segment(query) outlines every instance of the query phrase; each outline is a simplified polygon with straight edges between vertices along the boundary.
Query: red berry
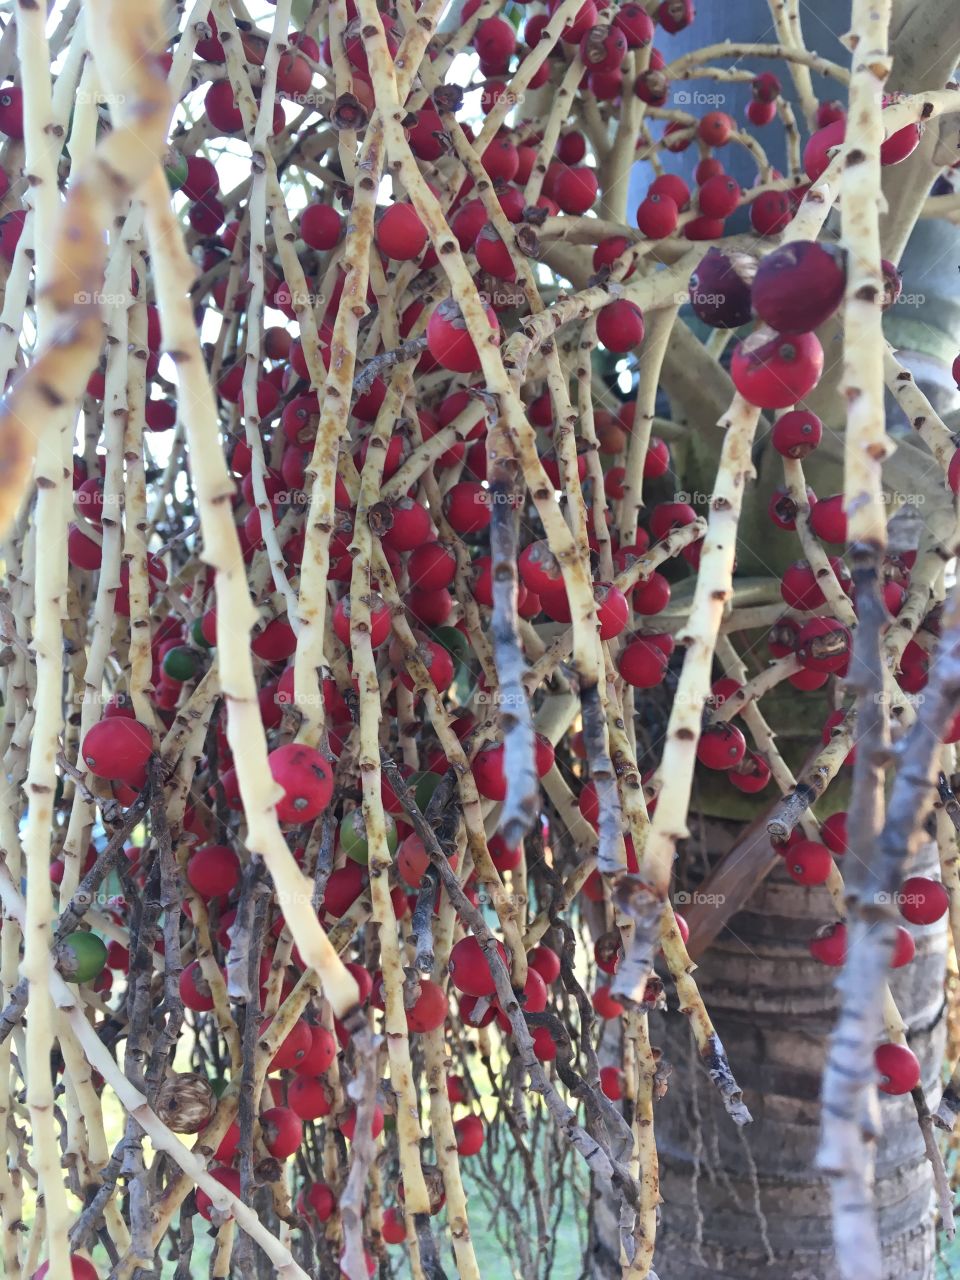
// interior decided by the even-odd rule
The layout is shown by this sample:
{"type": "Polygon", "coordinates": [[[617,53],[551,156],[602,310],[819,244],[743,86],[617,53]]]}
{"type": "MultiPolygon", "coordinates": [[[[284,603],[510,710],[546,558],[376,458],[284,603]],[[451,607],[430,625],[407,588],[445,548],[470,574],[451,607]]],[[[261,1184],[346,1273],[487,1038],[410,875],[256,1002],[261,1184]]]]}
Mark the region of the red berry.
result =
{"type": "Polygon", "coordinates": [[[706,767],[715,770],[726,770],[736,767],[743,759],[746,752],[746,742],[742,733],[735,725],[725,722],[706,726],[699,739],[696,751],[698,760],[706,767]]]}
{"type": "Polygon", "coordinates": [[[769,782],[772,774],[769,764],[755,752],[748,750],[741,764],[728,772],[727,776],[732,785],[738,790],[745,794],[756,794],[765,788],[769,782]]]}
{"type": "Polygon", "coordinates": [[[629,618],[630,606],[624,594],[614,585],[607,583],[599,583],[594,586],[593,591],[596,602],[600,636],[601,640],[609,640],[620,634],[626,628],[629,618]]]}
{"type": "MultiPolygon", "coordinates": [[[[494,979],[486,956],[477,938],[471,934],[457,941],[451,951],[449,961],[450,981],[457,991],[477,997],[489,997],[494,995],[496,990],[494,979]]],[[[507,952],[499,940],[496,944],[496,949],[502,961],[507,964],[507,952]]]]}
{"type": "Polygon", "coordinates": [[[839,967],[844,963],[846,956],[846,948],[847,934],[846,926],[841,922],[836,922],[818,931],[808,944],[808,949],[814,958],[831,967],[839,967]]]}
{"type": "MultiPolygon", "coordinates": [[[[428,322],[426,332],[428,349],[435,360],[446,369],[456,372],[469,373],[478,371],[481,367],[481,360],[458,306],[452,299],[446,299],[435,308],[428,322]]],[[[484,308],[493,335],[499,332],[499,324],[492,306],[484,308]]]]}
{"type": "MultiPolygon", "coordinates": [[[[294,1023],[277,1049],[268,1066],[268,1071],[295,1070],[303,1063],[312,1049],[313,1041],[312,1028],[303,1017],[294,1023]]],[[[267,1019],[262,1025],[260,1031],[261,1037],[265,1034],[273,1019],[267,1019]]]]}
{"type": "Polygon", "coordinates": [[[301,1210],[310,1209],[321,1223],[325,1222],[332,1216],[336,1206],[336,1198],[333,1191],[328,1185],[321,1183],[314,1183],[302,1190],[300,1198],[302,1202],[301,1210]]]}
{"type": "Polygon", "coordinates": [[[580,55],[585,67],[592,72],[619,70],[628,49],[628,41],[625,33],[619,25],[597,24],[585,32],[580,42],[580,55]]]}
{"type": "MultiPolygon", "coordinates": [[[[70,1254],[70,1261],[72,1280],[99,1280],[99,1273],[90,1261],[76,1254],[70,1254]]],[[[33,1273],[32,1280],[45,1280],[49,1271],[50,1263],[46,1262],[33,1273]]]]}
{"type": "Polygon", "coordinates": [[[614,24],[623,31],[630,49],[645,47],[652,42],[655,30],[654,22],[641,4],[631,1],[620,6],[614,17],[614,24]]]}
{"type": "Polygon", "coordinates": [[[322,1079],[312,1076],[298,1076],[290,1085],[287,1092],[288,1105],[302,1120],[312,1120],[331,1114],[333,1103],[332,1094],[322,1079]]]}
{"type": "Polygon", "coordinates": [[[748,121],[756,127],[763,127],[771,123],[776,116],[777,111],[775,102],[753,100],[747,106],[746,112],[748,121]]]}
{"type": "Polygon", "coordinates": [[[284,1160],[295,1153],[303,1141],[303,1124],[301,1118],[289,1107],[277,1106],[266,1110],[260,1115],[261,1126],[264,1143],[270,1154],[279,1160],[284,1160]]]}
{"type": "Polygon", "coordinates": [[[816,617],[806,622],[799,632],[795,651],[803,666],[814,671],[843,673],[848,665],[852,644],[852,637],[848,628],[833,617],[816,617]]]}
{"type": "Polygon", "coordinates": [[[487,799],[502,801],[507,797],[507,783],[504,768],[504,747],[500,745],[478,752],[473,761],[472,770],[479,794],[487,799]]]}
{"type": "Polygon", "coordinates": [[[675,202],[669,195],[652,193],[647,195],[638,208],[636,218],[638,227],[642,234],[651,239],[661,239],[674,233],[678,224],[679,212],[675,202]]]}
{"type": "Polygon", "coordinates": [[[763,72],[754,77],[752,84],[752,89],[754,100],[766,103],[773,102],[780,94],[782,89],[781,82],[773,72],[763,72]]]}
{"type": "MultiPolygon", "coordinates": [[[[371,645],[375,649],[385,642],[390,633],[390,609],[376,593],[372,593],[370,607],[370,635],[371,645]]],[[[349,595],[341,598],[335,607],[332,622],[334,632],[344,645],[350,645],[351,615],[351,599],[349,595]]]]}
{"type": "Polygon", "coordinates": [[[472,534],[481,532],[489,526],[491,518],[490,501],[488,491],[478,482],[462,481],[452,486],[445,495],[443,504],[446,517],[452,528],[459,534],[472,534]]]}
{"type": "Polygon", "coordinates": [[[596,314],[596,335],[608,350],[620,354],[640,346],[644,339],[644,315],[635,302],[627,302],[626,298],[618,298],[617,302],[609,302],[596,314]]]}
{"type": "Polygon", "coordinates": [[[885,1043],[876,1048],[874,1058],[876,1068],[881,1078],[878,1087],[881,1092],[890,1095],[902,1095],[910,1092],[919,1084],[921,1076],[920,1062],[910,1049],[903,1045],[892,1043],[885,1043]]]}
{"type": "Polygon", "coordinates": [[[806,886],[814,886],[824,884],[829,877],[833,864],[830,852],[824,845],[814,841],[802,840],[790,846],[785,856],[787,872],[796,883],[806,886]]]}
{"type": "Polygon", "coordinates": [[[0,131],[10,138],[19,140],[24,137],[23,118],[23,99],[22,90],[19,86],[5,85],[0,88],[0,131]]]}
{"type": "Polygon", "coordinates": [[[691,276],[688,291],[692,307],[698,318],[712,327],[723,329],[738,328],[750,320],[751,309],[749,276],[753,261],[742,255],[729,255],[715,247],[711,246],[691,276]]]}
{"type": "Polygon", "coordinates": [[[816,386],[823,369],[824,354],[820,342],[814,333],[795,334],[785,338],[760,328],[754,335],[737,345],[733,353],[730,372],[737,391],[751,404],[766,409],[786,408],[800,400],[816,386]]]}
{"type": "Polygon", "coordinates": [[[784,229],[792,219],[794,211],[792,203],[786,193],[778,191],[762,192],[751,204],[750,209],[751,226],[759,235],[775,235],[784,229]]]}
{"type": "Polygon", "coordinates": [[[783,456],[795,459],[803,459],[820,444],[823,429],[821,420],[809,410],[798,409],[789,411],[778,418],[771,432],[771,442],[776,450],[783,456]]]}
{"type": "Polygon", "coordinates": [[[518,560],[518,568],[520,577],[527,589],[539,595],[544,593],[555,592],[563,588],[563,579],[559,565],[549,548],[546,539],[529,544],[520,554],[518,560]]]}
{"type": "Polygon", "coordinates": [[[243,128],[243,119],[241,111],[236,102],[231,84],[227,78],[213,82],[207,91],[204,101],[205,114],[216,131],[224,134],[239,133],[243,128]]]}
{"type": "Polygon", "coordinates": [[[591,1002],[595,1011],[599,1017],[605,1020],[612,1020],[618,1018],[624,1011],[624,1006],[612,996],[609,986],[604,985],[597,988],[592,997],[591,1002]]]}
{"type": "Polygon", "coordinates": [[[667,670],[667,656],[660,647],[647,638],[641,637],[629,643],[620,654],[617,663],[620,674],[627,683],[636,688],[651,688],[661,683],[667,670]]]}
{"type": "Polygon", "coordinates": [[[706,114],[700,121],[698,125],[698,135],[705,144],[712,147],[721,147],[726,145],[735,129],[735,124],[729,115],[720,111],[713,111],[706,114]]]}
{"type": "Polygon", "coordinates": [[[574,215],[584,214],[594,206],[599,190],[599,186],[596,171],[585,166],[579,166],[564,169],[558,176],[553,188],[552,196],[563,212],[574,215]]]}
{"type": "Polygon", "coordinates": [[[945,915],[950,905],[950,899],[948,891],[942,882],[921,876],[914,876],[904,880],[896,897],[897,904],[901,914],[909,923],[916,925],[929,925],[935,923],[945,915]]]}
{"type": "Polygon", "coordinates": [[[827,168],[833,156],[842,145],[845,137],[845,118],[840,118],[818,129],[808,140],[805,146],[802,159],[804,169],[811,182],[816,182],[827,168]]]}
{"type": "Polygon", "coordinates": [[[402,1215],[396,1208],[391,1206],[384,1211],[382,1222],[382,1234],[384,1241],[388,1244],[402,1244],[406,1239],[406,1229],[402,1215]]]}
{"type": "Polygon", "coordinates": [[[331,765],[320,752],[303,744],[288,743],[274,749],[267,757],[272,776],[285,793],[277,805],[277,816],[281,822],[301,824],[313,820],[328,806],[333,790],[333,779],[331,765]]]}
{"type": "Polygon", "coordinates": [[[322,1075],[334,1061],[337,1051],[336,1042],[333,1036],[326,1028],[319,1025],[312,1025],[310,1029],[311,1035],[311,1044],[305,1055],[293,1068],[300,1076],[309,1077],[322,1075]]]}
{"type": "MultiPolygon", "coordinates": [[[[208,1170],[210,1176],[230,1191],[235,1197],[239,1197],[241,1191],[240,1174],[238,1170],[229,1167],[221,1166],[208,1170]]],[[[198,1188],[196,1194],[196,1207],[201,1216],[210,1221],[213,1202],[210,1196],[202,1189],[198,1188]]],[[[231,1218],[229,1211],[226,1216],[231,1218]]]]}
{"type": "Polygon", "coordinates": [[[821,837],[825,845],[837,856],[841,856],[849,850],[847,831],[847,814],[844,810],[828,816],[821,825],[821,837]]]}
{"type": "Polygon", "coordinates": [[[465,1157],[478,1154],[484,1144],[485,1132],[483,1121],[479,1115],[468,1115],[457,1121],[454,1126],[458,1154],[465,1157]]]}
{"type": "Polygon", "coordinates": [[[752,304],[757,316],[777,332],[783,334],[805,334],[819,326],[836,311],[843,299],[846,285],[846,270],[842,251],[837,247],[810,241],[798,241],[783,245],[761,260],[752,285],[752,304]]]}
{"type": "MultiPolygon", "coordinates": [[[[353,1141],[357,1121],[356,1108],[351,1108],[339,1125],[340,1132],[349,1141],[353,1141]]],[[[383,1110],[379,1105],[375,1105],[371,1125],[371,1133],[373,1138],[379,1137],[384,1127],[384,1117],[383,1110]]]]}
{"type": "Polygon", "coordinates": [[[487,63],[507,63],[516,50],[516,34],[513,25],[504,19],[496,16],[492,16],[481,21],[476,28],[473,39],[473,46],[482,60],[487,63]]]}
{"type": "Polygon", "coordinates": [[[541,944],[531,951],[528,958],[530,967],[538,972],[546,984],[551,984],[559,978],[561,970],[560,958],[553,949],[545,945],[541,944]]]}
{"type": "Polygon", "coordinates": [[[378,221],[375,237],[378,248],[389,258],[396,260],[412,260],[419,257],[427,243],[428,233],[418,214],[410,203],[398,203],[388,207],[378,221]]]}
{"type": "Polygon", "coordinates": [[[702,216],[710,218],[726,218],[738,207],[741,193],[739,185],[734,179],[726,175],[718,175],[708,179],[698,190],[698,202],[702,216]]]}
{"type": "Polygon", "coordinates": [[[186,865],[186,878],[197,893],[206,900],[227,895],[240,883],[240,866],[238,857],[232,849],[223,845],[208,845],[197,849],[191,855],[186,865]]]}
{"type": "Polygon", "coordinates": [[[333,249],[339,242],[343,229],[341,216],[331,205],[317,202],[307,206],[301,215],[299,227],[301,236],[309,247],[323,251],[333,249]]]}
{"type": "Polygon", "coordinates": [[[140,722],[122,717],[111,717],[100,721],[90,729],[83,740],[81,752],[86,767],[96,776],[112,781],[118,780],[132,783],[142,775],[153,748],[152,735],[148,727],[140,722]]]}

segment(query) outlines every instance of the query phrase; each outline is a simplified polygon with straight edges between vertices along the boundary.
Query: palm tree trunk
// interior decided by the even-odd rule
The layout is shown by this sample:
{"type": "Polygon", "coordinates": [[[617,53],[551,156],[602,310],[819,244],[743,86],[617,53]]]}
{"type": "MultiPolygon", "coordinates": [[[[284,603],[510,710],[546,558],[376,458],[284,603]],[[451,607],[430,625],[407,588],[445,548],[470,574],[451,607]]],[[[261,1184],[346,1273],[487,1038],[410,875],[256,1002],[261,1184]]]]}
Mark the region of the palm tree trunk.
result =
{"type": "MultiPolygon", "coordinates": [[[[835,917],[825,890],[800,888],[778,866],[701,959],[697,977],[755,1121],[741,1132],[735,1128],[697,1060],[688,1028],[675,1011],[652,1017],[651,1035],[673,1067],[669,1090],[656,1115],[663,1204],[656,1263],[659,1276],[673,1280],[741,1280],[775,1276],[779,1280],[834,1280],[837,1274],[832,1257],[829,1190],[813,1169],[820,1124],[819,1091],[827,1040],[837,1008],[832,971],[808,956],[807,941],[819,926],[835,917]]],[[[883,1134],[878,1151],[876,1199],[890,1280],[926,1280],[934,1274],[935,1224],[932,1182],[911,1098],[883,1098],[883,1134]]],[[[909,1029],[909,1044],[923,1064],[925,1087],[935,1091],[944,1038],[945,926],[916,930],[917,958],[895,976],[894,993],[909,1029]]],[[[729,847],[738,827],[711,820],[706,826],[711,860],[729,847]]],[[[928,869],[937,865],[933,847],[924,858],[928,869]]]]}

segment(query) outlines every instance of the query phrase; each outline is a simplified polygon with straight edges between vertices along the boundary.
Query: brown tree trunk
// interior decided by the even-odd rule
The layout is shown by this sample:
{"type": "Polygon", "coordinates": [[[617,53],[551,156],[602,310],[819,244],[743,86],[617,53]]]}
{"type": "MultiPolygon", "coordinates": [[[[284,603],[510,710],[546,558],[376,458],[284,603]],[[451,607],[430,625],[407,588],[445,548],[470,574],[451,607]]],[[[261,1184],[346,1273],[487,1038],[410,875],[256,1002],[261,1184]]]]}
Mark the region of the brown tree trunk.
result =
{"type": "MultiPolygon", "coordinates": [[[[740,1280],[775,1276],[779,1280],[834,1280],[829,1189],[813,1169],[820,1125],[819,1090],[828,1037],[837,1007],[832,971],[811,958],[806,943],[817,927],[835,917],[825,890],[799,888],[778,866],[701,960],[697,978],[754,1119],[742,1132],[735,1128],[694,1055],[689,1030],[675,1010],[652,1018],[651,1035],[673,1066],[668,1096],[658,1105],[656,1119],[664,1201],[656,1262],[660,1280],[740,1280]]],[[[883,1098],[883,1135],[878,1151],[876,1196],[890,1280],[926,1280],[934,1275],[935,1221],[931,1178],[911,1098],[883,1098]]],[[[909,1044],[923,1064],[925,1087],[937,1098],[937,1073],[944,1042],[945,927],[916,930],[917,958],[895,976],[894,993],[909,1029],[909,1044]]],[[[728,848],[738,827],[711,820],[706,826],[711,860],[728,848]]],[[[925,857],[927,868],[937,865],[933,847],[925,857]]]]}
{"type": "MultiPolygon", "coordinates": [[[[669,1012],[651,1015],[651,1037],[672,1067],[668,1094],[657,1106],[655,1117],[663,1202],[654,1269],[662,1280],[835,1280],[829,1187],[814,1169],[820,1122],[819,1093],[828,1037],[836,1012],[835,973],[810,957],[806,943],[819,926],[836,918],[826,890],[800,888],[778,866],[700,959],[696,976],[754,1120],[742,1132],[734,1126],[696,1057],[690,1032],[673,999],[669,1012]]],[[[931,1280],[935,1273],[935,1211],[932,1182],[911,1098],[882,1098],[883,1136],[878,1150],[876,1195],[889,1280],[931,1280]]],[[[893,976],[892,988],[908,1028],[908,1042],[923,1064],[923,1082],[932,1106],[939,1097],[938,1069],[944,1045],[945,924],[913,930],[918,950],[913,962],[893,976]]],[[[593,1185],[589,1251],[582,1274],[594,1280],[620,1280],[618,1222],[609,1188],[593,1185]]],[[[743,825],[709,818],[704,822],[705,872],[734,842],[743,825]]],[[[913,871],[936,875],[936,849],[931,845],[913,871]]],[[[619,1059],[619,1047],[604,1043],[612,1060],[619,1059]]]]}

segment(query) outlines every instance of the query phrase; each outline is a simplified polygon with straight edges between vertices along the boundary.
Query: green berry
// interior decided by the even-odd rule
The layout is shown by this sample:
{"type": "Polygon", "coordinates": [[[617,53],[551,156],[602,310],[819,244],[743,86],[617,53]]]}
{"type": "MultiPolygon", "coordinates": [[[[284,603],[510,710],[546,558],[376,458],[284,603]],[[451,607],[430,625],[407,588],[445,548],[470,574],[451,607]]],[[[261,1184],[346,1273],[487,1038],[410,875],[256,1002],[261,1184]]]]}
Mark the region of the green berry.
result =
{"type": "Polygon", "coordinates": [[[67,936],[58,946],[56,952],[57,967],[64,978],[71,982],[84,983],[94,980],[102,972],[107,960],[107,947],[98,935],[84,931],[77,931],[67,936]]]}
{"type": "Polygon", "coordinates": [[[183,682],[191,679],[196,675],[199,664],[197,653],[191,648],[184,646],[179,646],[168,651],[163,658],[163,670],[168,679],[178,682],[183,682]]]}
{"type": "Polygon", "coordinates": [[[171,191],[179,191],[188,176],[188,167],[186,157],[172,148],[167,154],[164,167],[167,181],[171,191]]]}
{"type": "MultiPolygon", "coordinates": [[[[369,858],[369,850],[365,825],[362,810],[357,808],[347,814],[340,823],[339,832],[340,844],[348,858],[361,865],[367,865],[369,858]]],[[[387,847],[391,856],[395,853],[398,843],[398,835],[396,825],[391,815],[384,813],[385,820],[387,847]]]]}
{"type": "Polygon", "coordinates": [[[194,618],[190,631],[191,639],[194,644],[203,649],[208,650],[212,648],[210,644],[203,633],[202,622],[202,617],[194,618]]]}
{"type": "Polygon", "coordinates": [[[422,772],[411,775],[410,784],[414,788],[416,803],[421,812],[425,812],[431,798],[442,780],[441,775],[431,772],[422,772]]]}

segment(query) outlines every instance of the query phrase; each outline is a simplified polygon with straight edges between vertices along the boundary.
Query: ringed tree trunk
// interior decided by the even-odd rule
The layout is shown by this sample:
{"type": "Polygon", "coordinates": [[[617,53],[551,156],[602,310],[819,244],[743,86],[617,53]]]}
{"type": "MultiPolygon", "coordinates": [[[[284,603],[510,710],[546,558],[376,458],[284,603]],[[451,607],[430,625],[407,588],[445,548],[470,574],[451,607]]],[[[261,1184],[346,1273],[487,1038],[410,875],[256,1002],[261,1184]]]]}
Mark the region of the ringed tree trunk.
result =
{"type": "MultiPolygon", "coordinates": [[[[829,1187],[813,1170],[820,1126],[820,1088],[828,1038],[838,1007],[833,971],[809,956],[807,941],[820,925],[836,917],[825,889],[796,886],[779,864],[699,961],[698,980],[754,1120],[737,1131],[697,1060],[687,1026],[676,1011],[652,1017],[651,1035],[673,1067],[668,1092],[656,1112],[663,1206],[656,1263],[660,1280],[742,1280],[775,1276],[780,1280],[835,1280],[829,1187]]],[[[876,1200],[889,1280],[925,1280],[935,1274],[935,1210],[932,1181],[911,1097],[882,1098],[883,1134],[877,1152],[876,1200]]],[[[893,977],[893,993],[908,1026],[908,1043],[922,1063],[924,1088],[935,1098],[945,1035],[944,1000],[946,925],[914,930],[917,958],[893,977]]],[[[711,819],[705,823],[706,865],[714,863],[738,838],[740,825],[711,819]]],[[[937,853],[932,844],[912,872],[936,875],[937,853]]]]}
{"type": "MultiPolygon", "coordinates": [[[[838,1008],[834,971],[811,958],[806,944],[818,927],[836,917],[826,889],[797,886],[778,864],[698,962],[697,979],[754,1121],[740,1130],[734,1125],[698,1059],[689,1029],[673,998],[667,1012],[650,1014],[650,1035],[670,1066],[667,1094],[654,1109],[663,1203],[654,1267],[661,1280],[838,1280],[833,1257],[830,1190],[814,1168],[820,1121],[820,1089],[828,1039],[838,1008]]],[[[903,1098],[881,1097],[883,1133],[878,1149],[876,1197],[888,1280],[931,1280],[935,1273],[935,1202],[931,1175],[910,1095],[903,1098]]],[[[914,961],[893,976],[892,989],[908,1029],[908,1043],[921,1061],[925,1091],[935,1102],[945,1037],[944,996],[947,939],[944,921],[928,928],[911,928],[918,949],[914,961]]],[[[600,1280],[619,1280],[618,1223],[602,1187],[593,1186],[590,1252],[585,1273],[600,1280]]],[[[688,879],[690,893],[742,834],[742,823],[706,818],[699,836],[681,855],[698,866],[688,879]]],[[[931,844],[911,872],[937,875],[937,849],[931,844]]]]}

